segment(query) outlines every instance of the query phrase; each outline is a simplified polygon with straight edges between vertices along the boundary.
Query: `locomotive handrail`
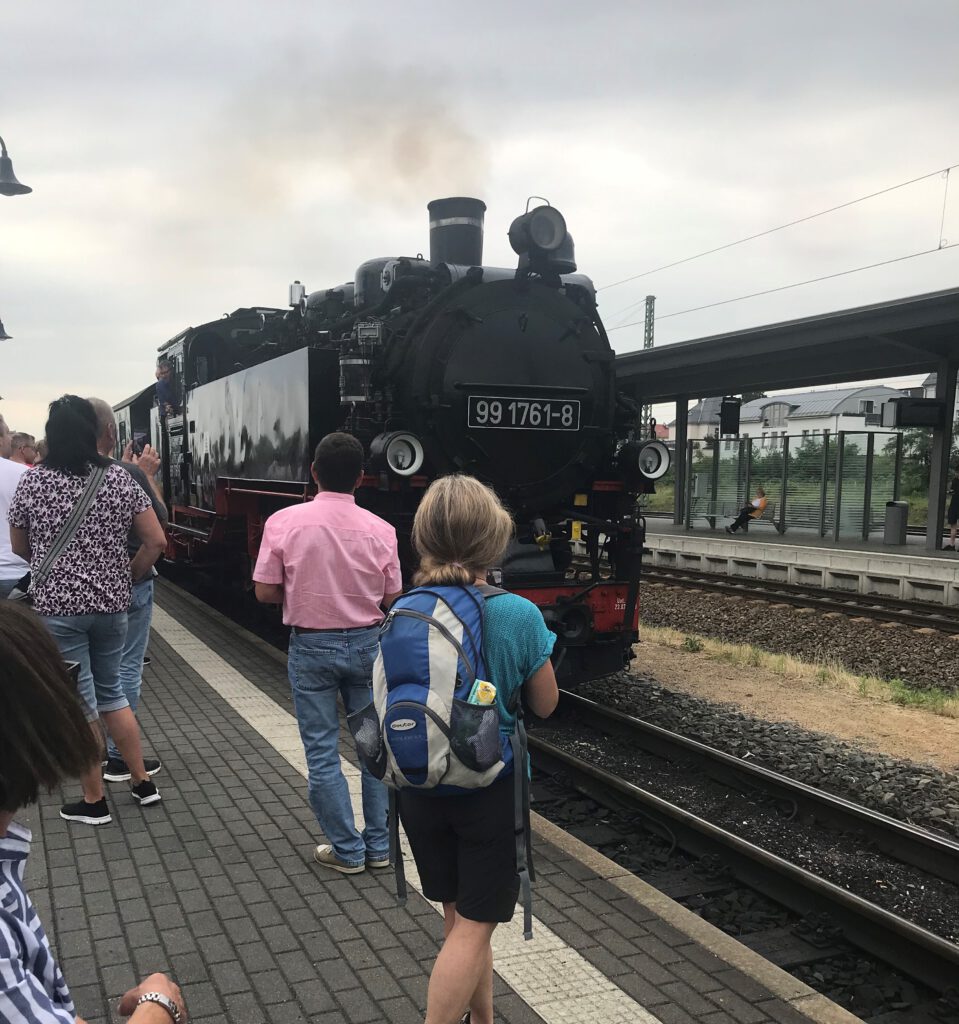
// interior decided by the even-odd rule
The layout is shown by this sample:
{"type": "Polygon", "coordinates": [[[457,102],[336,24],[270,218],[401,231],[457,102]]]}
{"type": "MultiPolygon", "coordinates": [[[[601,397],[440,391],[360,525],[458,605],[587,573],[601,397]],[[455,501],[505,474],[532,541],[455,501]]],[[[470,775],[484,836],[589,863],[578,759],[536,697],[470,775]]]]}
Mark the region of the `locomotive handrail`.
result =
{"type": "Polygon", "coordinates": [[[308,488],[304,487],[301,491],[285,491],[275,490],[271,491],[258,489],[237,487],[227,484],[225,489],[228,493],[235,494],[243,494],[276,498],[298,498],[306,501],[310,497],[308,488]]]}
{"type": "Polygon", "coordinates": [[[208,540],[213,529],[206,530],[175,522],[170,522],[167,527],[173,532],[180,533],[202,539],[208,540]]]}
{"type": "Polygon", "coordinates": [[[453,382],[452,387],[458,390],[490,390],[516,392],[546,392],[552,394],[558,393],[579,394],[587,394],[591,391],[588,387],[572,386],[564,386],[525,384],[518,384],[512,383],[507,385],[484,382],[453,382]]]}
{"type": "Polygon", "coordinates": [[[177,512],[190,517],[216,518],[217,512],[194,506],[186,506],[175,504],[172,507],[173,517],[170,524],[177,521],[177,512]]]}

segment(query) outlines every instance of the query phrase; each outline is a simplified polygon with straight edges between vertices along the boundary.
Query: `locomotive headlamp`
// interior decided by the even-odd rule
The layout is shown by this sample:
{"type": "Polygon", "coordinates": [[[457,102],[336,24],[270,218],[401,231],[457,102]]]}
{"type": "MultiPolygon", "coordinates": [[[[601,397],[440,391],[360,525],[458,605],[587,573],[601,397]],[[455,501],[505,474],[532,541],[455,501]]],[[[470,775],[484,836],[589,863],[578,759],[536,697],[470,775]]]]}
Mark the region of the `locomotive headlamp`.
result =
{"type": "Polygon", "coordinates": [[[565,219],[559,211],[551,206],[545,205],[530,210],[513,221],[509,230],[508,235],[511,246],[519,256],[530,251],[552,252],[561,247],[566,239],[567,231],[565,219]]]}
{"type": "Polygon", "coordinates": [[[669,449],[660,441],[649,441],[640,449],[637,459],[637,465],[642,476],[649,480],[658,480],[668,471],[670,464],[670,456],[669,449]]]}
{"type": "Polygon", "coordinates": [[[408,477],[417,473],[424,463],[424,451],[422,443],[414,434],[407,432],[394,432],[380,435],[371,443],[371,453],[374,463],[384,464],[389,471],[398,476],[408,477]]]}

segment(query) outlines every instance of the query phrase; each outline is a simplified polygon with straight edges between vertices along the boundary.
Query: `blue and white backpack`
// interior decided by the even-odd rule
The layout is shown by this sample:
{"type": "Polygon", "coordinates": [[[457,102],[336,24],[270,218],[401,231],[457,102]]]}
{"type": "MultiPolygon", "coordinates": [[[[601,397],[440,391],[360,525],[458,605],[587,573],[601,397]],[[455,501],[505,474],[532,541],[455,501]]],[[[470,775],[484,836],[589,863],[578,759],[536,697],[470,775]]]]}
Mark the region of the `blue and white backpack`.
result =
{"type": "Polygon", "coordinates": [[[381,626],[379,651],[373,670],[373,703],[347,717],[361,759],[372,774],[390,787],[390,845],[400,899],[406,895],[399,841],[399,825],[395,790],[406,788],[434,792],[437,796],[459,794],[487,786],[512,769],[515,780],[515,811],[517,835],[517,866],[523,892],[527,937],[531,936],[529,830],[529,788],[526,767],[526,738],[517,694],[516,727],[510,739],[500,736],[498,706],[470,703],[468,699],[477,681],[486,679],[487,671],[483,654],[483,625],[485,602],[507,592],[492,586],[419,586],[395,601],[381,626]]]}

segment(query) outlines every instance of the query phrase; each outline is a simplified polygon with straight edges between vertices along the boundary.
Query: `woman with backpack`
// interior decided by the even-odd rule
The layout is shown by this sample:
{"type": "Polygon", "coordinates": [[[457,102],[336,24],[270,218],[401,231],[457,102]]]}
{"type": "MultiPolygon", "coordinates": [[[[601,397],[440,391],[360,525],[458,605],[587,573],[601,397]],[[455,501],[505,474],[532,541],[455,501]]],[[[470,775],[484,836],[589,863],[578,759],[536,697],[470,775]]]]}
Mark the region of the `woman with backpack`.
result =
{"type": "MultiPolygon", "coordinates": [[[[514,823],[514,771],[528,771],[527,765],[511,765],[489,785],[461,793],[401,788],[399,794],[400,814],[418,870],[424,896],[443,904],[445,939],[429,981],[426,1024],[451,1024],[466,1019],[472,1024],[493,1024],[491,937],[497,923],[511,921],[519,890],[514,823]]],[[[498,564],[514,532],[513,522],[493,491],[471,476],[453,475],[432,482],[415,515],[412,538],[421,563],[412,581],[419,588],[486,586],[487,570],[498,564]]],[[[499,592],[486,599],[482,617],[482,646],[488,682],[493,683],[501,736],[507,744],[516,724],[515,708],[521,695],[535,715],[546,718],[558,704],[558,690],[550,658],[555,639],[535,604],[517,595],[499,592]]]]}

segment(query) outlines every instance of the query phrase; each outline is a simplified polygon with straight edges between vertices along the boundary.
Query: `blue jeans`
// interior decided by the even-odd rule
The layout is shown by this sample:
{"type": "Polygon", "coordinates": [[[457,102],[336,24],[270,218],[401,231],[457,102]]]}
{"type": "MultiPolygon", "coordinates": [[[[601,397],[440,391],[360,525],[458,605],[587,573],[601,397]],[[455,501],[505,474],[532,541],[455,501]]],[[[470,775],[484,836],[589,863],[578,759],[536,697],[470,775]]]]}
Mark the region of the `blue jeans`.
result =
{"type": "MultiPolygon", "coordinates": [[[[151,575],[133,586],[127,614],[127,632],[119,669],[119,676],[122,689],[131,709],[136,712],[141,692],[143,659],[148,645],[154,598],[154,581],[151,575]]],[[[107,747],[107,758],[123,759],[111,737],[107,747]]]]}
{"type": "Polygon", "coordinates": [[[0,599],[6,599],[18,581],[18,579],[6,579],[0,580],[0,599]]]}
{"type": "Polygon", "coordinates": [[[89,721],[95,721],[101,714],[123,709],[129,704],[119,679],[119,667],[127,630],[127,612],[110,614],[104,613],[85,615],[59,616],[40,616],[55,640],[64,660],[80,664],[78,689],[89,721]]]}
{"type": "Polygon", "coordinates": [[[386,786],[362,768],[362,799],[365,827],[362,834],[357,831],[347,783],[341,769],[338,751],[339,725],[336,695],[341,694],[348,714],[359,709],[372,701],[372,669],[378,650],[378,626],[365,629],[337,630],[309,633],[291,633],[289,649],[288,670],[296,716],[307,759],[310,802],[322,830],[340,860],[353,866],[364,864],[366,859],[386,858],[389,848],[387,824],[388,794],[386,786]]]}

